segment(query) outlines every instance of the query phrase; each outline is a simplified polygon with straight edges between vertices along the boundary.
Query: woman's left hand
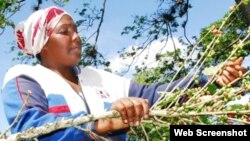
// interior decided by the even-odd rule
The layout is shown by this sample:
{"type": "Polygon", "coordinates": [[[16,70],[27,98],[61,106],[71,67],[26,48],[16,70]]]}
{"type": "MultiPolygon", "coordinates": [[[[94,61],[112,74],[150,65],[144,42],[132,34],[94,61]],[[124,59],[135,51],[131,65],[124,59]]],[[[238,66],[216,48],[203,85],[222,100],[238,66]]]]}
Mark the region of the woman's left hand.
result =
{"type": "Polygon", "coordinates": [[[241,65],[243,61],[243,57],[240,57],[238,58],[234,61],[229,61],[226,65],[222,71],[222,73],[221,74],[217,76],[216,81],[217,84],[222,87],[227,85],[228,84],[232,82],[236,79],[242,76],[246,70],[245,68],[241,66],[241,65]]]}
{"type": "Polygon", "coordinates": [[[141,121],[142,117],[147,118],[149,117],[149,107],[148,100],[146,99],[134,97],[125,97],[127,98],[123,98],[116,101],[112,104],[111,110],[115,110],[119,112],[124,123],[124,124],[128,124],[131,126],[139,125],[141,121]]]}
{"type": "Polygon", "coordinates": [[[116,101],[112,104],[111,110],[115,110],[119,112],[121,116],[121,118],[114,118],[104,119],[100,119],[95,122],[95,129],[98,134],[105,134],[110,132],[117,131],[123,129],[125,129],[131,126],[136,126],[140,124],[142,118],[148,118],[149,116],[149,107],[148,100],[146,99],[135,97],[125,97],[127,98],[122,98],[116,101]]]}

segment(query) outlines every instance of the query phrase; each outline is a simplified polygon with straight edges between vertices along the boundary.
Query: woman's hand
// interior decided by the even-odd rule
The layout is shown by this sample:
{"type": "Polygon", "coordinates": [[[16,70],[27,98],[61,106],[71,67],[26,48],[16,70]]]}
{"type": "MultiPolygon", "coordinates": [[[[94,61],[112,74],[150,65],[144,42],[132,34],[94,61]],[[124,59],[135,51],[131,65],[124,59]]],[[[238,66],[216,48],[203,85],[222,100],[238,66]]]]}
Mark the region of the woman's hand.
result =
{"type": "Polygon", "coordinates": [[[115,118],[105,119],[101,119],[95,122],[95,128],[97,132],[97,133],[102,134],[127,128],[131,126],[136,126],[140,124],[142,118],[146,118],[145,119],[149,117],[149,106],[148,101],[149,100],[140,98],[134,97],[126,97],[128,98],[123,98],[116,101],[112,104],[111,110],[115,110],[119,112],[121,116],[121,118],[115,118]]]}
{"type": "Polygon", "coordinates": [[[226,65],[221,74],[217,76],[216,81],[217,84],[222,87],[227,85],[228,84],[232,82],[236,79],[242,76],[246,70],[245,68],[241,66],[243,59],[243,57],[240,57],[238,58],[234,61],[229,61],[226,65]]]}
{"type": "Polygon", "coordinates": [[[134,97],[129,97],[127,98],[123,98],[113,103],[111,110],[115,110],[119,112],[124,123],[124,124],[128,124],[131,126],[139,125],[141,121],[142,117],[147,118],[149,117],[149,111],[148,100],[140,98],[134,97]]]}

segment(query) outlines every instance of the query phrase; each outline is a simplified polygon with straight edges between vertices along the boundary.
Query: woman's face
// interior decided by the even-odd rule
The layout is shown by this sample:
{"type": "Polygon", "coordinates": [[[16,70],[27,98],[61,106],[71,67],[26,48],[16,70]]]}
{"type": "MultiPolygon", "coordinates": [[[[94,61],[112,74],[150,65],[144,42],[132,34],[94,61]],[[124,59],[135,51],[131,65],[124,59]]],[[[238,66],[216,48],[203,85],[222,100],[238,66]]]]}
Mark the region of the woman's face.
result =
{"type": "Polygon", "coordinates": [[[47,62],[51,65],[57,65],[72,66],[78,63],[81,57],[81,41],[80,37],[77,32],[77,28],[73,20],[70,16],[66,15],[64,15],[58,23],[51,34],[48,41],[43,49],[41,53],[42,61],[47,60],[46,64],[47,62]]]}

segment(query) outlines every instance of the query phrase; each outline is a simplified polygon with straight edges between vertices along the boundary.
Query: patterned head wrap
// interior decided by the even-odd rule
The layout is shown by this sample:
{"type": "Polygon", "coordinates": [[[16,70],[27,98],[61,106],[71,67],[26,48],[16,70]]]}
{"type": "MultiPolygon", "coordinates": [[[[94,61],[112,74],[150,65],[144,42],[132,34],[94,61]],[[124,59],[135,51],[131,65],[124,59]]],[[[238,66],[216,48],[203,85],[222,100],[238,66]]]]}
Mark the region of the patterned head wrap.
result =
{"type": "Polygon", "coordinates": [[[57,24],[60,20],[62,16],[66,14],[69,15],[68,13],[56,7],[52,6],[45,9],[38,10],[28,17],[28,19],[19,23],[15,30],[15,34],[17,39],[17,44],[20,49],[25,53],[29,55],[35,55],[39,53],[48,40],[53,30],[57,24]]]}

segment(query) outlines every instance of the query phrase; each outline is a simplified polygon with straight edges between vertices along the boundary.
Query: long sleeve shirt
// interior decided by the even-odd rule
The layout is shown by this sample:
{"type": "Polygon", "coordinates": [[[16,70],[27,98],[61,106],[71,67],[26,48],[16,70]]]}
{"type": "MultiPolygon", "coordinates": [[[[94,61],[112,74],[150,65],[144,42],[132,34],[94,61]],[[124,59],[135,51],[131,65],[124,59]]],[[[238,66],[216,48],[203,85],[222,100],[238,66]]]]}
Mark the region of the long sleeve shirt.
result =
{"type": "MultiPolygon", "coordinates": [[[[180,88],[186,86],[191,77],[187,77],[184,81],[178,80],[170,84],[166,84],[160,85],[156,83],[150,86],[138,84],[128,79],[115,75],[111,73],[99,70],[89,67],[84,68],[80,71],[76,68],[76,74],[78,74],[79,82],[82,88],[82,93],[76,93],[65,80],[62,79],[59,75],[40,65],[35,66],[19,65],[10,69],[7,73],[4,82],[1,95],[3,100],[4,106],[5,114],[9,123],[12,123],[16,117],[18,112],[28,99],[28,102],[18,120],[11,129],[12,134],[13,133],[24,131],[32,127],[38,127],[47,123],[59,121],[64,119],[73,118],[90,114],[101,114],[106,111],[110,110],[112,103],[122,97],[141,97],[149,100],[150,107],[160,96],[157,92],[165,90],[168,85],[169,91],[178,84],[180,88]],[[27,93],[31,90],[31,94],[27,93]]],[[[40,140],[76,140],[95,140],[98,138],[91,132],[85,132],[73,127],[68,127],[37,138],[40,140]]],[[[107,137],[111,140],[126,140],[126,135],[124,131],[113,134],[109,134],[107,137]]],[[[95,131],[94,126],[94,122],[89,122],[78,126],[86,130],[95,131]]]]}

